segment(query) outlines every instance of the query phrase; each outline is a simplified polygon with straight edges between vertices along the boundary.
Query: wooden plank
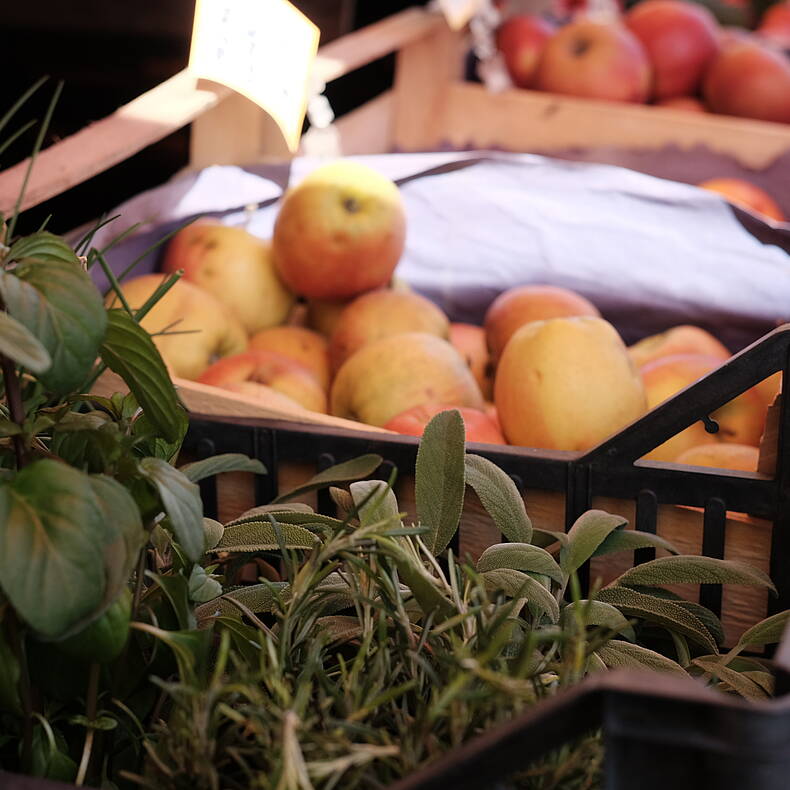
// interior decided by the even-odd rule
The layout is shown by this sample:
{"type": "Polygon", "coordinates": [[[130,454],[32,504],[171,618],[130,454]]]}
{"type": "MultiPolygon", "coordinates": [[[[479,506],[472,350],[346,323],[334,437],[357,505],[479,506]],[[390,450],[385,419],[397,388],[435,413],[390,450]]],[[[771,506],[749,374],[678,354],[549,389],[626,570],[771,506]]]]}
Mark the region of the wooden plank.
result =
{"type": "Polygon", "coordinates": [[[513,90],[497,94],[490,93],[481,85],[458,82],[450,85],[441,129],[430,138],[413,145],[404,139],[404,146],[411,150],[427,145],[435,147],[444,142],[457,147],[489,148],[500,147],[506,150],[547,152],[572,147],[612,146],[639,149],[655,149],[671,143],[685,149],[702,144],[714,151],[732,156],[744,165],[762,169],[790,149],[790,125],[637,105],[581,99],[523,90],[513,90]]]}
{"type": "Polygon", "coordinates": [[[464,44],[463,36],[450,30],[446,25],[436,27],[427,35],[405,46],[398,52],[393,92],[394,100],[393,139],[395,148],[408,151],[429,150],[438,146],[446,127],[446,105],[452,83],[462,77],[464,44]]]}
{"type": "MultiPolygon", "coordinates": [[[[94,123],[41,152],[33,170],[22,206],[23,210],[39,204],[75,186],[121,162],[182,127],[229,95],[232,91],[221,86],[205,83],[198,87],[196,78],[187,71],[183,71],[127,104],[108,117],[94,123]]],[[[0,173],[0,211],[7,215],[12,211],[23,182],[28,159],[0,173]]]]}
{"type": "Polygon", "coordinates": [[[364,154],[375,154],[392,152],[393,147],[393,123],[394,101],[392,91],[387,91],[356,109],[342,116],[335,122],[340,138],[340,151],[345,156],[364,154]]]}

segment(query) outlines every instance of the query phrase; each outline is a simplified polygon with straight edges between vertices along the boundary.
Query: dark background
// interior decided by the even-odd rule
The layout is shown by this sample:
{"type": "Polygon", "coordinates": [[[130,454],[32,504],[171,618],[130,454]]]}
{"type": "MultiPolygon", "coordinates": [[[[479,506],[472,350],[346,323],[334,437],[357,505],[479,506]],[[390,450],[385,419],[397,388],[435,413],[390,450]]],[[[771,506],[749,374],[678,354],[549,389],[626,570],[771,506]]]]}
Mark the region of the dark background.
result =
{"type": "MultiPolygon", "coordinates": [[[[39,77],[49,74],[50,80],[20,114],[10,131],[31,118],[41,118],[57,81],[64,80],[64,88],[52,122],[46,144],[62,138],[99,119],[183,69],[187,64],[195,0],[138,0],[134,4],[108,0],[32,0],[26,3],[3,3],[1,25],[4,54],[1,114],[39,77]]],[[[54,215],[49,229],[63,233],[95,218],[127,198],[165,181],[188,163],[189,133],[188,126],[103,174],[23,215],[19,228],[21,232],[35,230],[48,214],[54,215]]],[[[424,5],[426,0],[292,0],[322,31],[321,44],[412,5],[424,5]]],[[[326,93],[338,115],[383,90],[392,79],[392,56],[333,83],[326,93]]],[[[1,170],[28,156],[35,134],[30,132],[2,155],[1,170]]]]}

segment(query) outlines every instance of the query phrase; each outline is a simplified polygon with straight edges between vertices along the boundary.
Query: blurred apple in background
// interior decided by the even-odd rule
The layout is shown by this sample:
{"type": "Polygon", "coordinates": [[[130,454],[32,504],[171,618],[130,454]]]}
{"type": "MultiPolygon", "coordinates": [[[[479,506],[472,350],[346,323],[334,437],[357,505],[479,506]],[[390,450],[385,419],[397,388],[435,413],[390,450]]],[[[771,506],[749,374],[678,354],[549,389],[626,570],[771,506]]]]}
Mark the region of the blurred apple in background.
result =
{"type": "Polygon", "coordinates": [[[756,32],[761,36],[781,46],[786,48],[790,47],[790,2],[786,1],[776,3],[768,7],[761,19],[756,32]]]}
{"type": "Polygon", "coordinates": [[[314,376],[305,367],[273,351],[253,350],[227,357],[216,362],[199,377],[199,382],[242,393],[249,396],[261,398],[265,405],[268,388],[274,389],[309,410],[325,413],[327,409],[326,394],[314,376]],[[261,390],[255,388],[261,384],[267,389],[261,390]]]}
{"type": "Polygon", "coordinates": [[[449,337],[452,344],[465,360],[477,382],[485,399],[490,401],[493,391],[493,368],[488,350],[485,332],[483,327],[465,323],[451,323],[449,337]]]}
{"type": "Polygon", "coordinates": [[[779,222],[785,222],[785,217],[781,209],[771,196],[764,190],[745,180],[736,178],[715,178],[702,182],[697,186],[721,195],[731,202],[745,208],[779,222]]]}
{"type": "Polygon", "coordinates": [[[757,447],[732,443],[707,443],[687,449],[675,459],[675,463],[749,472],[756,472],[758,467],[760,451],[757,447]]]}
{"type": "Polygon", "coordinates": [[[307,307],[306,316],[306,321],[308,326],[329,339],[335,328],[338,320],[343,311],[352,299],[344,300],[324,300],[308,299],[306,303],[307,307]]]}
{"type": "Polygon", "coordinates": [[[678,0],[644,0],[629,10],[624,17],[628,28],[641,42],[648,56],[653,72],[652,95],[657,99],[692,95],[697,91],[705,71],[717,53],[719,46],[719,28],[714,16],[700,4],[678,0]]]}
{"type": "Polygon", "coordinates": [[[168,274],[183,268],[185,279],[209,292],[226,305],[249,333],[282,323],[292,308],[295,298],[293,293],[284,285],[275,268],[270,243],[254,236],[242,228],[226,226],[212,220],[203,220],[192,224],[177,233],[166,248],[162,270],[168,274]]]}
{"type": "Polygon", "coordinates": [[[664,107],[679,110],[689,111],[701,113],[706,113],[707,109],[703,103],[697,98],[689,96],[680,96],[661,100],[656,102],[655,106],[664,107]]]}
{"type": "Polygon", "coordinates": [[[520,88],[533,88],[539,58],[547,40],[553,35],[555,28],[550,22],[540,16],[524,14],[509,17],[496,31],[496,44],[503,57],[508,73],[514,85],[520,88]]]}
{"type": "MultiPolygon", "coordinates": [[[[387,422],[383,427],[402,434],[417,436],[422,436],[426,426],[435,415],[452,407],[444,404],[429,403],[413,407],[397,415],[387,422]]],[[[502,444],[507,443],[495,421],[483,411],[468,407],[457,407],[464,421],[466,441],[502,444]]]]}
{"type": "MultiPolygon", "coordinates": [[[[173,375],[189,379],[196,379],[206,370],[214,359],[242,352],[247,345],[247,336],[243,327],[227,307],[210,293],[181,278],[176,282],[141,321],[141,326],[153,335],[167,330],[173,334],[156,335],[153,340],[173,375]]],[[[127,280],[121,285],[124,295],[132,310],[140,309],[168,275],[148,274],[127,280]]],[[[107,300],[109,306],[120,307],[112,293],[107,300]]]]}
{"type": "Polygon", "coordinates": [[[555,286],[543,285],[526,285],[511,288],[500,294],[491,304],[486,313],[484,323],[487,341],[493,360],[497,361],[504,350],[507,343],[516,330],[530,322],[562,317],[583,316],[600,316],[597,308],[583,296],[567,289],[555,286]]]}
{"type": "Polygon", "coordinates": [[[324,389],[328,390],[330,379],[330,370],[328,342],[322,335],[306,328],[294,326],[280,326],[267,329],[257,333],[250,338],[248,350],[258,350],[273,351],[305,366],[315,377],[324,389]]]}
{"type": "Polygon", "coordinates": [[[731,355],[728,349],[716,338],[704,329],[691,325],[679,325],[663,332],[642,339],[628,348],[629,355],[634,363],[640,368],[658,358],[678,354],[704,354],[722,361],[729,359],[731,355]]]}
{"type": "Polygon", "coordinates": [[[711,64],[704,79],[704,96],[707,103],[714,112],[782,123],[790,123],[790,59],[781,53],[754,41],[744,41],[723,48],[711,64]]]}
{"type": "Polygon", "coordinates": [[[559,30],[546,44],[538,66],[536,85],[541,90],[581,97],[630,102],[644,102],[648,98],[651,84],[651,70],[647,56],[639,40],[626,28],[616,23],[605,23],[582,20],[572,22],[559,30]]]}
{"type": "Polygon", "coordinates": [[[405,214],[400,192],[392,181],[371,168],[356,162],[344,160],[322,166],[312,172],[300,183],[286,192],[275,222],[273,238],[274,255],[278,270],[285,283],[297,293],[308,298],[339,301],[388,284],[404,248],[405,238],[405,214]]]}
{"type": "Polygon", "coordinates": [[[425,332],[447,339],[449,332],[449,321],[445,314],[431,301],[414,292],[400,290],[380,289],[362,295],[350,302],[340,315],[330,339],[329,350],[332,370],[337,371],[346,360],[365,345],[388,336],[410,332],[425,332]]]}

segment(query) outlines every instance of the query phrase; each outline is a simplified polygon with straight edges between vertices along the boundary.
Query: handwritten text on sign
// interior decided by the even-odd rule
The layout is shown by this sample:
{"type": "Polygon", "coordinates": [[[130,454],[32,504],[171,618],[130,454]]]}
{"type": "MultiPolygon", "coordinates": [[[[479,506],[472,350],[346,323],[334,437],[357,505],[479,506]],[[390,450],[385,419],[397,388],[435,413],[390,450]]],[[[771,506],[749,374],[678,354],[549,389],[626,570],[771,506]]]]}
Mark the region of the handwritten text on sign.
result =
{"type": "Polygon", "coordinates": [[[291,151],[297,150],[307,103],[313,62],[317,51],[319,35],[319,29],[286,0],[197,0],[190,57],[190,69],[200,77],[222,84],[245,96],[269,113],[280,128],[291,151]]]}

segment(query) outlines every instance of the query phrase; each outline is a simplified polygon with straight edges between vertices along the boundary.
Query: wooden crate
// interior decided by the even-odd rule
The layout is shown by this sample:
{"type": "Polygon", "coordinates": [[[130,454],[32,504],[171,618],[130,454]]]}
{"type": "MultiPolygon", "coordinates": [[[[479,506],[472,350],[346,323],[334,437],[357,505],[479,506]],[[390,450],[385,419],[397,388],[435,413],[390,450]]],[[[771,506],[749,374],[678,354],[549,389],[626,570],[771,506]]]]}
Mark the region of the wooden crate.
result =
{"type": "MultiPolygon", "coordinates": [[[[609,103],[524,91],[491,94],[479,85],[463,82],[462,69],[467,44],[463,33],[452,33],[439,15],[415,7],[321,47],[315,68],[317,76],[327,83],[391,53],[397,53],[393,88],[337,120],[343,154],[430,150],[448,145],[467,148],[497,147],[515,151],[554,150],[601,145],[653,149],[669,143],[688,148],[699,144],[733,157],[745,166],[759,168],[790,150],[790,126],[711,115],[698,115],[669,109],[609,103]]],[[[186,70],[99,121],[43,151],[31,177],[22,209],[37,205],[124,160],[181,127],[192,123],[191,168],[215,164],[237,164],[288,157],[281,137],[270,118],[251,102],[216,84],[200,82],[186,70]]],[[[288,413],[264,407],[249,398],[185,380],[176,381],[182,397],[192,414],[246,419],[287,420],[316,432],[345,431],[380,436],[387,431],[301,410],[288,413]]],[[[723,556],[740,558],[768,571],[773,539],[771,521],[733,513],[727,516],[723,556]]],[[[703,513],[688,507],[660,505],[657,531],[689,552],[702,551],[703,513]]],[[[560,530],[567,522],[568,497],[561,484],[552,489],[533,490],[526,480],[525,500],[536,526],[560,530]]],[[[724,594],[723,616],[730,640],[766,612],[765,595],[748,588],[724,594]]],[[[474,556],[498,537],[479,505],[471,496],[463,517],[461,550],[474,556]]],[[[228,519],[256,501],[249,477],[236,475],[220,481],[220,515],[228,519]]],[[[0,174],[0,212],[9,213],[24,178],[25,162],[0,174]]],[[[277,468],[281,490],[290,487],[313,474],[316,458],[305,458],[300,462],[292,460],[277,468]]],[[[591,503],[636,519],[634,500],[611,497],[591,503]]],[[[522,448],[507,448],[505,452],[549,463],[553,454],[522,448]]],[[[413,509],[411,481],[406,477],[399,483],[400,500],[407,510],[413,509]]],[[[607,580],[620,568],[611,562],[596,561],[592,571],[607,580]]],[[[119,380],[107,374],[96,386],[104,394],[123,388],[119,380]]]]}

